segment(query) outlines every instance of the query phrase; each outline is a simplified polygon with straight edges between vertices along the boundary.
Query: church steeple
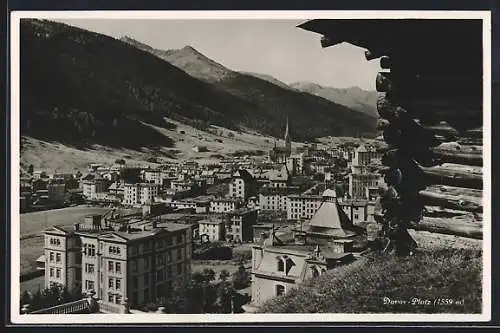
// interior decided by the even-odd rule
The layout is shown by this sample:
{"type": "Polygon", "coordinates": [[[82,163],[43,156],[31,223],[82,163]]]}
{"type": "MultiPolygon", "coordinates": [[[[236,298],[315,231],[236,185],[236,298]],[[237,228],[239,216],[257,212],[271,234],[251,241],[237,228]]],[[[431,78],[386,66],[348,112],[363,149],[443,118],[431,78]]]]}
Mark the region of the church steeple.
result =
{"type": "Polygon", "coordinates": [[[286,119],[286,126],[284,139],[285,141],[285,147],[291,149],[291,139],[289,133],[289,129],[288,116],[286,119]]]}

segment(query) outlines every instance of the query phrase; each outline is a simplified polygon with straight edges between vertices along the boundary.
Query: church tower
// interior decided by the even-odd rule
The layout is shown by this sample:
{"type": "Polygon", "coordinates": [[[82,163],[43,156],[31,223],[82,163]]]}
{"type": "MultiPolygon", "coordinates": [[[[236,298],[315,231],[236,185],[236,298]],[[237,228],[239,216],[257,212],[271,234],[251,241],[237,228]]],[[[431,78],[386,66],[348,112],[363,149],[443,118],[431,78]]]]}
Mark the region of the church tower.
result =
{"type": "Polygon", "coordinates": [[[286,126],[284,139],[285,143],[285,147],[290,154],[291,152],[291,139],[289,134],[289,130],[288,117],[286,119],[286,126]]]}

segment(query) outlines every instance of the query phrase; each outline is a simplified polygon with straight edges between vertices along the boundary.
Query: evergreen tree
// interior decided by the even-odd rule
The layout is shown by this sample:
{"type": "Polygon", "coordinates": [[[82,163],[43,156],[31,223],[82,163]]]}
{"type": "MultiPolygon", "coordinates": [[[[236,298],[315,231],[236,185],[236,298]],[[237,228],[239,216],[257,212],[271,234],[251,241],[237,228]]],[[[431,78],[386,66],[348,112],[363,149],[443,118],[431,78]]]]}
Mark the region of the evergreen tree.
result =
{"type": "Polygon", "coordinates": [[[238,290],[241,289],[248,287],[250,285],[251,279],[250,273],[245,269],[244,262],[240,262],[238,269],[238,271],[233,274],[233,282],[234,288],[238,290]]]}

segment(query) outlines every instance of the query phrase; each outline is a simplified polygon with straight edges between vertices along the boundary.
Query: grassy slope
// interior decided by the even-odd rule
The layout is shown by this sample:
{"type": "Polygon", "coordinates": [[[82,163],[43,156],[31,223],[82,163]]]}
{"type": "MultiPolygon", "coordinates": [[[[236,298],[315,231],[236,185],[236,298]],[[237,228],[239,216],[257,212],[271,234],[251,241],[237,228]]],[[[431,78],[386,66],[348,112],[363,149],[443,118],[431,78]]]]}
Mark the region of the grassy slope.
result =
{"type": "MultiPolygon", "coordinates": [[[[214,134],[198,130],[193,127],[171,119],[167,118],[169,122],[175,125],[175,129],[169,129],[154,127],[155,131],[172,139],[176,144],[170,148],[165,147],[148,149],[144,148],[138,149],[111,148],[100,145],[93,145],[86,149],[79,148],[55,142],[48,142],[29,137],[22,137],[21,152],[21,165],[26,168],[29,164],[33,164],[35,168],[49,171],[72,172],[76,169],[81,171],[85,170],[90,162],[112,163],[119,158],[124,158],[128,164],[146,164],[144,160],[153,155],[157,155],[167,160],[176,159],[197,159],[201,162],[212,159],[212,155],[221,155],[226,156],[237,151],[262,150],[266,152],[274,145],[274,139],[257,133],[247,132],[240,133],[223,128],[213,126],[214,134]],[[193,152],[193,145],[203,145],[209,148],[207,152],[193,152]],[[230,131],[234,137],[226,137],[230,131]],[[179,133],[184,130],[184,134],[179,133]],[[224,134],[222,136],[216,133],[224,134]]],[[[294,143],[294,147],[300,145],[294,143]]]]}
{"type": "Polygon", "coordinates": [[[309,281],[284,295],[270,300],[261,308],[261,312],[292,313],[454,313],[481,313],[482,260],[480,251],[472,249],[441,249],[434,251],[423,251],[410,258],[399,258],[392,255],[370,256],[357,261],[351,265],[333,270],[313,281],[309,281]],[[409,302],[415,297],[433,301],[437,298],[450,298],[454,300],[463,300],[463,305],[413,305],[409,302]],[[383,297],[409,301],[407,305],[383,305],[383,297]]]}

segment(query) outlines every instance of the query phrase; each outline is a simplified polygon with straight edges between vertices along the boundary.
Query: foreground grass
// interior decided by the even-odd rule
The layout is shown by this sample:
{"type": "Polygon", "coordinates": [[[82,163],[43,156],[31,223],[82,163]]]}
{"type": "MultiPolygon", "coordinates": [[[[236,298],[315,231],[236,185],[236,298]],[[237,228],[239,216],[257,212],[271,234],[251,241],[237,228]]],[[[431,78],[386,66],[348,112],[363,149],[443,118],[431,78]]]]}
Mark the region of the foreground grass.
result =
{"type": "Polygon", "coordinates": [[[335,269],[312,281],[308,281],[283,296],[274,298],[261,307],[260,312],[289,313],[480,313],[482,304],[482,251],[467,249],[447,249],[420,253],[408,258],[399,258],[389,254],[383,255],[371,255],[348,266],[335,269]],[[436,299],[440,300],[447,299],[453,300],[453,304],[435,304],[436,299]],[[407,304],[387,304],[387,299],[396,300],[407,304]]]}

